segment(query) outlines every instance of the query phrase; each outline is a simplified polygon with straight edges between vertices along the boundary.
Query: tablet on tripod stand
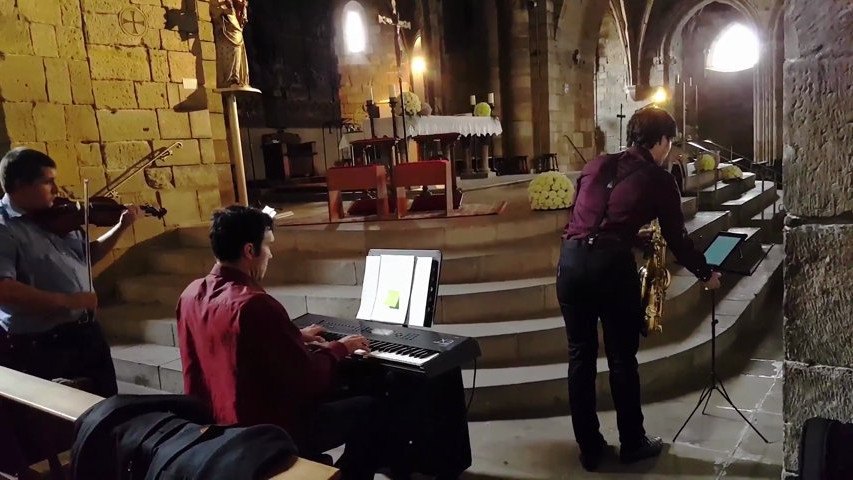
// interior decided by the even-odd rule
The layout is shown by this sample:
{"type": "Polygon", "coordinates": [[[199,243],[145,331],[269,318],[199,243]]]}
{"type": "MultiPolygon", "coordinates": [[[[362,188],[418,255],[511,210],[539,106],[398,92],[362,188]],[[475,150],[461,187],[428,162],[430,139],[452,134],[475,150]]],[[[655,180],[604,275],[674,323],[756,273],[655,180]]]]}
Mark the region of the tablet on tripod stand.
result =
{"type": "MultiPolygon", "coordinates": [[[[760,261],[760,259],[751,270],[747,264],[745,270],[737,268],[738,264],[742,264],[744,259],[742,247],[749,235],[743,233],[723,231],[718,233],[706,249],[704,253],[706,261],[712,270],[748,276],[752,274],[760,261]]],[[[770,443],[743,414],[732,401],[717,373],[716,366],[716,326],[718,322],[716,315],[716,298],[715,291],[711,289],[711,324],[712,328],[711,343],[711,367],[709,384],[703,388],[696,406],[676,434],[673,440],[674,443],[703,402],[705,403],[702,411],[704,415],[713,392],[717,391],[743,420],[767,443],[770,443]]]]}

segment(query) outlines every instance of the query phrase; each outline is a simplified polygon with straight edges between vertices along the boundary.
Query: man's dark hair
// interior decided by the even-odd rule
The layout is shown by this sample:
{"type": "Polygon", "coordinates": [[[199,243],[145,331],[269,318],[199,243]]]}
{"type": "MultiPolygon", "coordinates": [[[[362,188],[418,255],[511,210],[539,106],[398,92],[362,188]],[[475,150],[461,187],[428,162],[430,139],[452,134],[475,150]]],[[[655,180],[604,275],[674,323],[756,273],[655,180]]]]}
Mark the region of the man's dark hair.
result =
{"type": "Polygon", "coordinates": [[[628,147],[636,145],[649,149],[655,146],[664,137],[670,140],[676,136],[677,128],[675,120],[667,111],[657,107],[647,107],[635,112],[630,119],[627,126],[627,143],[628,147]]]}
{"type": "Polygon", "coordinates": [[[234,262],[240,258],[244,245],[251,243],[258,255],[260,251],[265,232],[273,229],[273,220],[270,216],[255,208],[233,205],[213,213],[209,236],[214,255],[221,262],[234,262]]]}
{"type": "Polygon", "coordinates": [[[56,169],[56,163],[47,155],[38,151],[21,147],[18,147],[7,152],[0,161],[0,187],[7,193],[13,193],[20,184],[27,185],[33,184],[37,180],[42,177],[42,169],[46,167],[56,169]]]}

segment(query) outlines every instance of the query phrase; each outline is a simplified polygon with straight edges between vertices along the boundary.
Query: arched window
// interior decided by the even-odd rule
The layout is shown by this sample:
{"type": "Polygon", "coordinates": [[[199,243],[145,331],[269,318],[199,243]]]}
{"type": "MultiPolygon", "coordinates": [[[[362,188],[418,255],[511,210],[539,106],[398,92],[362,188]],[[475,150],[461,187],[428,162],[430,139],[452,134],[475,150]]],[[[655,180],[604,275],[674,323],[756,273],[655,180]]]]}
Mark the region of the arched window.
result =
{"type": "Polygon", "coordinates": [[[350,1],[345,6],[343,10],[343,34],[345,51],[350,54],[356,54],[365,53],[367,49],[367,33],[365,23],[365,16],[363,7],[356,1],[350,1]]]}
{"type": "Polygon", "coordinates": [[[758,62],[759,54],[759,41],[754,31],[740,23],[733,23],[723,30],[712,43],[708,55],[706,67],[709,70],[723,72],[735,72],[752,68],[758,62]]]}

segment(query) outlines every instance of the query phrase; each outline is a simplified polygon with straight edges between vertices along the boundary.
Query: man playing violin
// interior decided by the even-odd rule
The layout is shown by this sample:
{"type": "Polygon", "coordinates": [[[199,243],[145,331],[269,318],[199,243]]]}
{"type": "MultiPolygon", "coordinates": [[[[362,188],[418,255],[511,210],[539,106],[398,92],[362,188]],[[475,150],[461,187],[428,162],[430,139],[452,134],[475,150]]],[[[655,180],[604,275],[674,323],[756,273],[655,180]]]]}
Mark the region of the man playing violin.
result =
{"type": "MultiPolygon", "coordinates": [[[[107,397],[117,393],[116,377],[108,345],[100,326],[93,320],[98,304],[97,295],[91,289],[91,279],[86,257],[86,236],[79,229],[61,237],[46,230],[33,221],[32,214],[50,209],[57,197],[56,164],[49,156],[34,150],[17,148],[8,152],[0,161],[0,183],[5,193],[0,203],[0,365],[39,377],[64,383],[107,397]]],[[[112,229],[89,245],[92,265],[105,257],[139,215],[139,207],[129,206],[112,229]]]]}

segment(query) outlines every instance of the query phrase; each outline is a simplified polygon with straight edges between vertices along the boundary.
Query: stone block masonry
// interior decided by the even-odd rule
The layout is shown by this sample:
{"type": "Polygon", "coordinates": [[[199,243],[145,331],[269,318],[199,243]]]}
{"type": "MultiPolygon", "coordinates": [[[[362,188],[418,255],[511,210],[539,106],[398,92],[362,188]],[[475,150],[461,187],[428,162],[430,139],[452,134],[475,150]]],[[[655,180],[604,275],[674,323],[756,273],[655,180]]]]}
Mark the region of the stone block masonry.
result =
{"type": "Polygon", "coordinates": [[[89,179],[92,193],[118,177],[130,167],[159,150],[180,141],[184,146],[169,158],[139,174],[118,189],[119,201],[152,203],[170,210],[164,220],[145,219],[122,244],[127,247],[173,228],[207,220],[212,210],[234,200],[230,167],[218,163],[229,161],[221,99],[213,92],[215,75],[215,52],[207,0],[0,0],[0,148],[25,146],[49,153],[58,164],[58,183],[78,196],[82,194],[82,179],[89,179]],[[187,8],[187,3],[194,3],[199,15],[197,33],[165,28],[168,9],[187,8]],[[184,88],[185,80],[195,83],[202,92],[184,88]]]}
{"type": "Polygon", "coordinates": [[[785,239],[786,254],[784,343],[785,347],[784,419],[785,425],[785,471],[798,471],[798,451],[802,425],[810,417],[821,417],[853,423],[853,325],[850,265],[853,261],[853,162],[853,138],[850,134],[851,92],[853,88],[853,56],[849,40],[853,35],[853,11],[847,2],[823,2],[820,9],[811,0],[787,0],[785,4],[784,127],[784,187],[787,212],[785,239]]]}

